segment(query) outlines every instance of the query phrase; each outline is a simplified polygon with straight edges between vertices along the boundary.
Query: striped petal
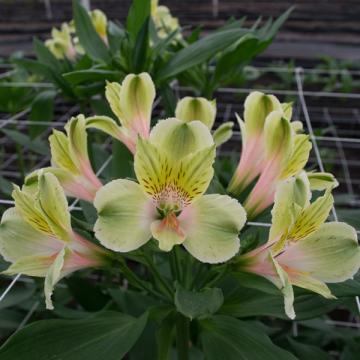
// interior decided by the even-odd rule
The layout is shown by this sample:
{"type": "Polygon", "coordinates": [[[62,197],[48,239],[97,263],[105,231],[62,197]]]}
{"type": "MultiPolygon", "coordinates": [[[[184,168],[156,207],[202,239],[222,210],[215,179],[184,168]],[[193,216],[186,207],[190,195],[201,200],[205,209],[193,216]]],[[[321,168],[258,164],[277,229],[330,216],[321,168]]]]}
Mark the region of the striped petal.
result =
{"type": "Polygon", "coordinates": [[[282,266],[286,266],[291,269],[302,272],[318,280],[325,282],[341,282],[350,278],[359,270],[360,264],[360,249],[357,242],[357,235],[355,229],[345,223],[331,222],[321,225],[317,230],[301,240],[291,244],[283,253],[278,256],[278,260],[282,266]]]}
{"type": "Polygon", "coordinates": [[[215,145],[188,155],[179,161],[169,157],[150,142],[145,140],[139,139],[137,145],[137,151],[135,155],[135,172],[140,185],[144,191],[153,197],[160,207],[171,205],[177,206],[180,210],[184,205],[188,204],[205,192],[213,176],[213,170],[212,165],[215,158],[215,145]]]}
{"type": "Polygon", "coordinates": [[[169,156],[177,161],[189,154],[213,145],[214,141],[209,130],[204,124],[199,121],[193,121],[189,123],[185,123],[182,121],[175,118],[170,118],[168,119],[159,121],[156,126],[152,129],[149,140],[155,145],[163,151],[166,151],[169,156]]]}
{"type": "Polygon", "coordinates": [[[60,183],[52,173],[39,174],[38,207],[53,233],[60,239],[67,242],[71,241],[72,233],[70,214],[66,197],[60,183]]]}
{"type": "Polygon", "coordinates": [[[294,176],[300,172],[304,167],[308,161],[310,152],[312,145],[309,139],[309,135],[300,134],[299,135],[295,135],[294,140],[294,147],[291,154],[286,166],[280,177],[284,179],[289,177],[294,176]]]}
{"type": "Polygon", "coordinates": [[[315,231],[324,223],[328,216],[333,206],[334,199],[330,191],[326,191],[324,195],[318,198],[312,203],[301,211],[297,217],[295,222],[289,230],[288,239],[292,241],[297,241],[305,237],[315,231]]]}
{"type": "Polygon", "coordinates": [[[35,254],[42,256],[47,256],[61,249],[63,244],[51,236],[39,231],[34,228],[27,222],[23,218],[16,208],[10,208],[3,213],[0,226],[0,252],[6,261],[15,262],[20,259],[35,254]]]}

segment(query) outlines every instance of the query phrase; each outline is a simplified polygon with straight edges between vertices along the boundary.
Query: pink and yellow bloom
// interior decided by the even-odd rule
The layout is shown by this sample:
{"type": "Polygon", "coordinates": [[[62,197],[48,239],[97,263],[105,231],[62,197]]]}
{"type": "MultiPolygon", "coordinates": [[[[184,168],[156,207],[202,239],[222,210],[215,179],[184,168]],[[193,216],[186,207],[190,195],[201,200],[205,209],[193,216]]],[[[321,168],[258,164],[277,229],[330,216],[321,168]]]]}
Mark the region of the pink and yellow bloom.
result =
{"type": "Polygon", "coordinates": [[[52,37],[45,41],[45,45],[57,59],[64,59],[66,58],[71,61],[75,60],[77,54],[75,45],[72,38],[72,34],[71,27],[66,23],[62,23],[60,31],[54,27],[51,32],[52,37]]]}
{"type": "Polygon", "coordinates": [[[231,193],[238,195],[259,175],[263,166],[265,149],[264,138],[264,131],[265,121],[268,115],[273,111],[282,111],[281,104],[275,96],[255,91],[250,94],[246,99],[244,105],[244,121],[237,116],[241,132],[242,140],[242,150],[240,160],[236,170],[231,180],[228,188],[231,193]]]}
{"type": "Polygon", "coordinates": [[[253,218],[273,203],[277,184],[281,181],[296,175],[303,169],[308,160],[311,146],[308,135],[296,133],[301,129],[300,122],[290,122],[291,112],[291,104],[281,104],[273,95],[266,95],[255,91],[249,95],[245,102],[245,109],[244,114],[245,122],[238,118],[243,139],[243,149],[238,167],[229,185],[228,190],[237,196],[255,180],[255,184],[244,204],[249,219],[253,218]]]}
{"type": "Polygon", "coordinates": [[[109,117],[103,116],[95,116],[87,119],[87,127],[101,130],[124,143],[133,154],[135,152],[138,135],[147,140],[150,134],[150,125],[152,108],[155,97],[155,88],[151,78],[148,73],[142,73],[137,75],[131,74],[127,75],[121,84],[113,82],[106,85],[106,90],[105,94],[112,110],[118,119],[119,123],[109,117]]]}
{"type": "Polygon", "coordinates": [[[333,283],[342,282],[352,277],[360,268],[360,250],[355,229],[347,224],[340,222],[325,222],[333,205],[333,198],[329,188],[325,191],[324,195],[311,202],[310,184],[306,174],[302,173],[298,176],[281,182],[276,191],[275,202],[272,212],[272,222],[268,242],[259,248],[238,257],[237,264],[239,270],[255,273],[266,278],[275,284],[282,292],[284,296],[286,314],[291,318],[295,318],[295,312],[293,307],[294,295],[292,285],[304,288],[317,293],[329,299],[334,298],[326,283],[333,283]]]}
{"type": "Polygon", "coordinates": [[[213,164],[215,156],[215,146],[210,132],[206,126],[198,121],[185,123],[177,119],[168,119],[159,122],[153,129],[148,140],[139,138],[135,155],[135,171],[138,182],[121,179],[110,182],[97,192],[94,204],[98,212],[98,218],[94,228],[96,236],[104,246],[115,251],[126,252],[139,248],[153,237],[157,240],[161,250],[169,251],[176,245],[182,244],[194,257],[203,262],[214,263],[224,262],[232,257],[238,252],[240,244],[238,234],[245,222],[245,213],[242,207],[236,200],[224,195],[204,195],[213,176],[213,164]]]}
{"type": "MultiPolygon", "coordinates": [[[[91,202],[93,201],[96,191],[102,186],[101,182],[93,171],[88,154],[86,124],[86,119],[82,114],[71,119],[65,127],[66,134],[57,130],[53,130],[53,134],[49,137],[52,159],[51,157],[52,166],[41,170],[43,172],[49,172],[55,174],[68,195],[91,202]]],[[[38,170],[27,176],[25,183],[28,185],[38,180],[38,170]]]]}
{"type": "Polygon", "coordinates": [[[38,189],[24,186],[22,190],[18,187],[14,188],[13,195],[16,206],[7,210],[3,214],[0,226],[0,252],[4,259],[13,264],[3,273],[10,275],[21,273],[25,275],[45,278],[44,289],[47,309],[53,309],[51,297],[55,284],[63,277],[73,272],[84,268],[104,266],[108,263],[108,252],[87,240],[72,230],[66,197],[56,177],[50,173],[39,173],[38,189]]]}

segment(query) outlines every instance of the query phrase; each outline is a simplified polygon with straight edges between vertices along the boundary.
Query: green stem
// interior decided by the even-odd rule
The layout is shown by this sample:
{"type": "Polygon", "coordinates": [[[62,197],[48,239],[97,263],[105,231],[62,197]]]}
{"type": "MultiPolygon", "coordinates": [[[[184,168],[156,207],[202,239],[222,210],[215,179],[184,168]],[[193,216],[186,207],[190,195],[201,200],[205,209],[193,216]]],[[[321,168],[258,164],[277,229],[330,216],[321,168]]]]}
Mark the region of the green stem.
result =
{"type": "Polygon", "coordinates": [[[222,269],[216,274],[213,278],[206,282],[205,283],[202,287],[211,287],[218,283],[227,273],[227,265],[223,265],[222,269]]]}
{"type": "Polygon", "coordinates": [[[175,279],[181,283],[182,284],[180,259],[178,252],[178,248],[175,246],[172,251],[171,254],[171,261],[173,262],[173,266],[175,270],[175,279]]]}
{"type": "Polygon", "coordinates": [[[146,254],[144,252],[143,256],[154,278],[158,283],[160,288],[164,294],[165,295],[167,296],[170,301],[173,301],[173,291],[170,287],[168,283],[164,280],[163,276],[159,273],[151,258],[146,254]]]}
{"type": "Polygon", "coordinates": [[[178,357],[178,360],[188,360],[189,358],[189,343],[190,339],[189,332],[189,319],[182,315],[183,314],[178,313],[177,315],[176,322],[176,341],[178,357]]]}
{"type": "Polygon", "coordinates": [[[127,266],[125,262],[120,262],[119,265],[122,272],[129,282],[131,284],[136,287],[146,291],[157,297],[167,300],[162,294],[155,290],[150,287],[147,283],[142,280],[127,266]]]}

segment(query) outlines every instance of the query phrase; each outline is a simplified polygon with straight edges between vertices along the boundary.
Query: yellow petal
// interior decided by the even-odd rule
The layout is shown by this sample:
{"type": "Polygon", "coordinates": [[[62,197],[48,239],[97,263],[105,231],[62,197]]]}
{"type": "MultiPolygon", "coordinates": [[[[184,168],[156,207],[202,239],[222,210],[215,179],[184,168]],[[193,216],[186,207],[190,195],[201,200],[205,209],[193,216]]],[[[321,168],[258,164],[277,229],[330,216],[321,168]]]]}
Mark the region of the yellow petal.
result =
{"type": "Polygon", "coordinates": [[[48,224],[51,228],[53,233],[60,239],[64,241],[71,241],[72,233],[70,214],[66,197],[60,183],[54,175],[50,173],[39,174],[39,182],[38,205],[42,212],[48,224]]]}
{"type": "Polygon", "coordinates": [[[305,237],[313,232],[319,228],[321,224],[323,224],[327,218],[332,207],[334,201],[330,191],[326,191],[324,195],[318,198],[310,205],[302,210],[300,214],[298,215],[294,224],[289,230],[288,238],[292,241],[297,241],[305,237]]]}
{"type": "Polygon", "coordinates": [[[308,161],[310,152],[312,145],[309,139],[309,135],[300,134],[299,135],[295,135],[294,140],[294,147],[291,154],[286,166],[281,175],[283,179],[293,176],[299,173],[304,167],[308,161]]]}
{"type": "Polygon", "coordinates": [[[46,235],[52,235],[54,234],[52,229],[47,222],[46,218],[41,210],[37,209],[35,205],[36,201],[34,196],[22,191],[19,187],[15,185],[12,194],[12,196],[15,201],[15,206],[16,210],[20,213],[23,218],[30,226],[46,235]]]}

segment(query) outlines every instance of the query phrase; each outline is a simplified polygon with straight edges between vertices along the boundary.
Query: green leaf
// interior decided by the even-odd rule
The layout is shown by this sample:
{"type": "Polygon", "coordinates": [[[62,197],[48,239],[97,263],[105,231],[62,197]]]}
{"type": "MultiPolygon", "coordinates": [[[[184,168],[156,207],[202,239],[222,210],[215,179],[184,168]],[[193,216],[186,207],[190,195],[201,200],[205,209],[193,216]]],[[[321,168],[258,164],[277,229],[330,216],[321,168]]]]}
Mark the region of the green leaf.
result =
{"type": "Polygon", "coordinates": [[[206,61],[219,52],[222,51],[246,34],[250,30],[243,29],[233,29],[217,32],[207,36],[176,53],[164,67],[160,71],[156,80],[165,80],[165,79],[176,75],[182,72],[206,61]]]}
{"type": "MultiPolygon", "coordinates": [[[[54,101],[56,94],[56,92],[52,90],[48,90],[40,93],[36,96],[31,106],[30,121],[43,122],[49,122],[53,121],[54,115],[54,101]]],[[[34,124],[29,124],[29,133],[31,138],[34,138],[43,133],[50,125],[34,124]]]]}
{"type": "Polygon", "coordinates": [[[353,279],[340,283],[328,284],[327,284],[330,289],[332,294],[337,297],[359,296],[360,292],[360,284],[359,280],[353,279]]]}
{"type": "Polygon", "coordinates": [[[150,0],[133,0],[127,17],[126,26],[130,36],[130,38],[134,44],[143,25],[150,15],[150,0]]]}
{"type": "Polygon", "coordinates": [[[51,69],[57,73],[61,74],[64,70],[64,68],[62,64],[52,53],[44,44],[43,42],[36,38],[34,40],[34,49],[37,57],[40,62],[46,65],[51,69]]]}
{"type": "Polygon", "coordinates": [[[111,296],[117,304],[121,310],[133,316],[138,316],[143,313],[151,307],[157,305],[158,303],[156,300],[146,295],[131,290],[115,289],[108,289],[111,296]]]}
{"type": "Polygon", "coordinates": [[[124,144],[114,138],[113,143],[113,147],[112,149],[113,153],[112,170],[112,178],[120,178],[133,177],[133,167],[132,163],[133,159],[133,155],[131,153],[124,144]]]}
{"type": "Polygon", "coordinates": [[[13,187],[11,182],[6,179],[2,176],[0,174],[0,193],[3,193],[4,195],[11,196],[12,190],[13,192],[13,187]]]}
{"type": "MultiPolygon", "coordinates": [[[[238,285],[232,282],[229,285],[229,289],[224,289],[225,301],[219,312],[222,314],[235,316],[241,318],[246,318],[252,316],[271,316],[282,319],[289,320],[284,311],[284,300],[280,291],[269,282],[276,292],[271,292],[264,286],[256,282],[256,277],[249,277],[248,279],[245,277],[236,277],[239,281],[238,285]],[[248,284],[245,281],[254,279],[254,285],[248,284]]],[[[294,307],[296,314],[296,320],[301,320],[313,318],[326,313],[332,310],[340,304],[340,300],[328,300],[316,294],[305,292],[301,289],[296,288],[294,307]]]]}
{"type": "Polygon", "coordinates": [[[149,48],[149,18],[145,20],[145,21],[137,36],[136,41],[133,52],[133,62],[134,72],[136,73],[140,73],[144,68],[147,59],[147,55],[149,48]]]}
{"type": "Polygon", "coordinates": [[[5,360],[23,359],[32,360],[43,360],[56,359],[77,360],[81,359],[92,360],[98,360],[100,357],[107,360],[118,360],[124,357],[127,352],[131,349],[141,334],[147,321],[147,316],[146,314],[137,319],[117,312],[104,312],[95,317],[78,320],[44,320],[33,323],[27,326],[13,335],[0,349],[0,359],[5,360]]]}
{"type": "Polygon", "coordinates": [[[75,85],[86,82],[99,81],[106,81],[104,80],[113,81],[119,81],[120,79],[121,73],[117,71],[97,69],[88,69],[84,70],[75,71],[63,74],[63,77],[72,84],[75,85]]]}
{"type": "Polygon", "coordinates": [[[70,86],[60,74],[52,69],[47,65],[35,60],[29,59],[20,59],[13,62],[21,66],[30,72],[41,76],[54,83],[58,88],[62,90],[64,94],[70,97],[74,97],[74,94],[70,86]]]}
{"type": "Polygon", "coordinates": [[[184,289],[181,285],[177,284],[175,295],[175,304],[178,311],[187,317],[191,319],[198,318],[203,318],[215,313],[221,306],[224,300],[223,294],[221,289],[217,288],[211,288],[196,292],[184,289]]]}
{"type": "Polygon", "coordinates": [[[100,311],[111,299],[101,291],[100,287],[95,284],[89,280],[74,275],[70,277],[65,280],[68,287],[70,291],[79,304],[87,311],[100,311]]]}
{"type": "Polygon", "coordinates": [[[175,329],[176,313],[172,311],[161,323],[157,332],[156,336],[158,352],[158,358],[161,359],[167,360],[170,358],[170,354],[174,336],[175,329]]]}
{"type": "Polygon", "coordinates": [[[296,360],[295,356],[283,349],[273,344],[268,336],[262,331],[260,327],[253,324],[236,319],[232,317],[219,315],[202,321],[201,326],[202,330],[200,336],[206,360],[218,360],[222,359],[231,360],[296,360]]]}
{"type": "Polygon", "coordinates": [[[105,44],[96,31],[94,27],[90,17],[86,9],[82,6],[80,4],[79,0],[73,0],[73,11],[76,30],[76,33],[79,38],[80,43],[84,48],[87,54],[95,60],[100,61],[107,63],[111,63],[111,58],[108,50],[105,44]]]}
{"type": "Polygon", "coordinates": [[[27,135],[23,134],[20,132],[15,130],[5,129],[1,129],[0,131],[10,138],[15,142],[18,144],[23,146],[41,155],[47,155],[49,154],[49,150],[47,145],[42,141],[38,139],[33,139],[35,140],[30,139],[27,135]]]}
{"type": "Polygon", "coordinates": [[[288,340],[292,348],[294,349],[295,353],[299,359],[300,360],[307,360],[311,359],[322,360],[332,360],[333,358],[320,348],[316,346],[307,344],[303,344],[290,338],[288,340]]]}

